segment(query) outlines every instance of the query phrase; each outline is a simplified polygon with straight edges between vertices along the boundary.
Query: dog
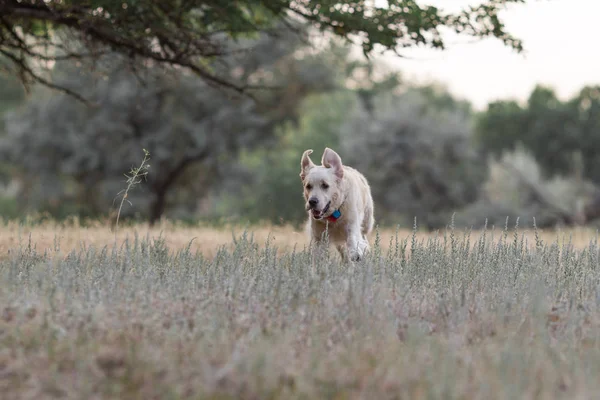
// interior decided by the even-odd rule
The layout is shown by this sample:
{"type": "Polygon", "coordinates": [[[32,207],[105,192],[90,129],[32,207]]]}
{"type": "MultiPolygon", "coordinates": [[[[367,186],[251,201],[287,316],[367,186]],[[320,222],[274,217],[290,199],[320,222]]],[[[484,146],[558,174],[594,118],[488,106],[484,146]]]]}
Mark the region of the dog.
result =
{"type": "Polygon", "coordinates": [[[325,147],[320,166],[315,165],[310,158],[313,149],[306,150],[302,155],[300,176],[304,190],[305,208],[308,213],[307,228],[314,242],[318,244],[322,242],[326,230],[330,241],[335,244],[343,260],[357,261],[363,258],[370,247],[367,236],[372,231],[374,223],[374,205],[369,184],[365,176],[355,169],[342,164],[341,157],[333,150],[325,147]]]}

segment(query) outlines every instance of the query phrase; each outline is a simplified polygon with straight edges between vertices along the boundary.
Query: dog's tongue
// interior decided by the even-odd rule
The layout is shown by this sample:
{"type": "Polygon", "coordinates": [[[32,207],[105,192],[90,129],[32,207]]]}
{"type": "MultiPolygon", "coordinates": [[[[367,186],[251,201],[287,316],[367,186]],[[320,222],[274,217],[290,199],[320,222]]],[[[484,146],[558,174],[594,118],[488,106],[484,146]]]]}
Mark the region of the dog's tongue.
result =
{"type": "Polygon", "coordinates": [[[320,217],[322,213],[321,211],[313,209],[312,212],[313,216],[316,218],[320,217]]]}

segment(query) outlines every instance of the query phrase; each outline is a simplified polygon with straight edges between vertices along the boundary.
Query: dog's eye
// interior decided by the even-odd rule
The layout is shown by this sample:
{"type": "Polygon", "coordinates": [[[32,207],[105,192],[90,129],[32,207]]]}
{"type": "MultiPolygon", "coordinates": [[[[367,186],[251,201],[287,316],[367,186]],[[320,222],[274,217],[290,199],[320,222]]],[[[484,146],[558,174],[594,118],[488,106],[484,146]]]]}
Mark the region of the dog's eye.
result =
{"type": "Polygon", "coordinates": [[[322,189],[328,189],[329,187],[330,186],[326,183],[324,183],[321,185],[322,189]]]}
{"type": "Polygon", "coordinates": [[[312,185],[311,184],[307,184],[306,187],[307,190],[311,190],[312,189],[312,185]]]}

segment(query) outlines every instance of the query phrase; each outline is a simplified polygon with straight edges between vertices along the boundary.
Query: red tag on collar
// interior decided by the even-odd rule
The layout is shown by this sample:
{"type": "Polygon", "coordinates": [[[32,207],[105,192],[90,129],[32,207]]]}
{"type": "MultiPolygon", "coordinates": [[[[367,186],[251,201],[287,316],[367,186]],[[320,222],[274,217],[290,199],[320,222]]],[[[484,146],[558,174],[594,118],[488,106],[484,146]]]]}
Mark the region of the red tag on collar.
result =
{"type": "Polygon", "coordinates": [[[331,215],[327,217],[327,220],[331,222],[334,222],[341,217],[341,213],[339,210],[335,210],[331,215]]]}

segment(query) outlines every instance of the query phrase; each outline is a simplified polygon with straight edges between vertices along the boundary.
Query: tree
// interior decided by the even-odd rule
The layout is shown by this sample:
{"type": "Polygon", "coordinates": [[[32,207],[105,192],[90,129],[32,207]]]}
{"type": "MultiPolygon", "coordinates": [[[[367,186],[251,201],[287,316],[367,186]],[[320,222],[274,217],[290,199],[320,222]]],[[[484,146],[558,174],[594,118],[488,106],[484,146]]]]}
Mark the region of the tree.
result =
{"type": "MultiPolygon", "coordinates": [[[[292,118],[287,118],[288,123],[278,125],[276,140],[271,146],[246,152],[242,156],[239,163],[232,165],[232,170],[227,175],[230,179],[224,184],[217,200],[216,214],[252,222],[267,221],[277,224],[284,223],[299,224],[305,221],[306,214],[303,205],[298,165],[301,154],[309,147],[318,152],[327,147],[340,149],[340,128],[360,101],[370,106],[380,93],[394,90],[399,87],[401,80],[398,72],[390,72],[381,63],[350,59],[350,47],[332,42],[316,54],[306,53],[299,59],[295,58],[291,68],[285,70],[286,76],[280,78],[291,94],[302,92],[302,88],[313,88],[313,94],[306,96],[299,107],[295,107],[296,113],[289,113],[292,118]],[[322,85],[316,86],[316,81],[322,85]]],[[[286,109],[285,102],[272,102],[275,110],[286,109]]]]}
{"type": "Polygon", "coordinates": [[[9,111],[22,103],[26,97],[22,85],[14,77],[0,74],[0,133],[3,131],[1,119],[5,112],[9,111]]]}
{"type": "Polygon", "coordinates": [[[532,92],[526,104],[522,106],[512,101],[501,101],[490,104],[487,110],[477,118],[477,140],[488,153],[499,156],[504,152],[514,150],[518,144],[522,144],[540,164],[545,177],[573,174],[578,158],[582,160],[581,168],[585,177],[600,183],[600,162],[597,157],[600,146],[598,131],[600,127],[600,87],[584,87],[576,96],[565,102],[559,100],[551,88],[537,86],[532,92]]]}
{"type": "MultiPolygon", "coordinates": [[[[527,102],[522,106],[512,101],[500,101],[490,104],[487,110],[477,117],[477,140],[487,153],[494,155],[496,164],[508,169],[505,175],[510,175],[514,188],[525,188],[520,194],[521,203],[516,208],[528,211],[524,214],[533,215],[532,210],[541,210],[538,214],[538,223],[542,223],[539,215],[545,213],[544,224],[552,225],[558,222],[572,224],[597,219],[600,215],[600,192],[594,186],[600,183],[600,162],[597,155],[600,150],[600,86],[586,86],[570,100],[560,101],[550,87],[537,86],[532,92],[527,102]],[[539,165],[539,177],[527,177],[511,168],[511,163],[521,146],[530,159],[529,164],[539,165]],[[569,188],[561,192],[557,187],[569,188]],[[563,206],[557,206],[561,201],[563,206]]],[[[497,200],[491,204],[492,209],[499,209],[497,200]]],[[[502,188],[498,192],[510,192],[502,188]]],[[[501,182],[505,179],[496,179],[495,182],[501,182]]],[[[532,171],[531,167],[522,169],[532,171]]]]}
{"type": "Polygon", "coordinates": [[[538,227],[543,228],[586,223],[598,217],[600,208],[598,187],[580,174],[546,177],[535,158],[522,146],[517,146],[516,150],[504,152],[498,159],[489,159],[489,173],[486,181],[482,187],[481,195],[478,201],[459,211],[455,216],[455,226],[482,228],[486,223],[490,226],[504,227],[508,216],[513,224],[519,217],[519,224],[529,226],[535,223],[538,227]]]}
{"type": "MultiPolygon", "coordinates": [[[[25,95],[23,88],[19,81],[13,76],[0,74],[0,138],[3,136],[5,131],[3,118],[6,113],[14,109],[23,103],[25,95]]],[[[3,185],[11,182],[13,169],[10,164],[0,160],[0,201],[2,201],[3,191],[3,185]]],[[[6,204],[1,205],[6,208],[6,204]]]]}
{"type": "Polygon", "coordinates": [[[515,149],[520,140],[524,140],[523,133],[527,125],[525,110],[515,101],[496,101],[488,104],[486,111],[478,115],[476,119],[476,128],[475,133],[477,141],[487,153],[499,158],[507,150],[511,151],[515,149]]]}
{"type": "MultiPolygon", "coordinates": [[[[600,85],[594,86],[586,86],[566,104],[569,114],[573,116],[573,123],[577,128],[576,140],[570,150],[581,153],[583,165],[582,166],[585,176],[600,184],[600,160],[598,156],[600,149],[600,85]]],[[[570,142],[573,143],[572,137],[576,134],[570,128],[570,142]]]]}
{"type": "Polygon", "coordinates": [[[377,208],[377,220],[383,224],[400,216],[405,218],[404,223],[409,225],[416,216],[420,225],[430,228],[444,226],[450,219],[452,213],[475,201],[479,195],[479,188],[486,175],[485,161],[473,146],[470,107],[465,103],[454,99],[441,88],[434,87],[410,88],[399,95],[388,93],[379,95],[374,103],[373,112],[369,113],[362,107],[354,110],[341,131],[340,142],[342,159],[365,174],[370,183],[377,208]]]}
{"type": "Polygon", "coordinates": [[[22,170],[25,182],[34,182],[23,195],[34,209],[49,203],[77,205],[69,212],[98,214],[105,212],[123,183],[123,174],[141,158],[143,147],[150,151],[152,168],[142,189],[133,191],[136,209],[143,212],[153,224],[167,209],[183,207],[191,213],[230,170],[238,152],[273,142],[275,126],[296,120],[299,106],[305,96],[337,87],[333,65],[336,57],[309,55],[299,58],[296,54],[302,43],[296,35],[274,38],[267,34],[254,40],[252,56],[240,59],[236,54],[223,60],[223,74],[242,74],[283,86],[285,90],[259,93],[261,101],[257,103],[246,97],[228,94],[189,74],[174,76],[159,69],[140,71],[131,69],[128,60],[117,54],[107,55],[97,62],[93,71],[87,63],[78,64],[69,60],[59,62],[54,70],[54,80],[71,89],[87,93],[97,106],[87,107],[67,94],[52,96],[52,92],[39,89],[22,110],[7,117],[8,136],[1,141],[0,154],[22,170]],[[224,69],[229,64],[230,72],[224,69]]]}
{"type": "Polygon", "coordinates": [[[149,150],[151,155],[151,169],[143,190],[132,193],[132,198],[138,210],[145,210],[151,223],[156,222],[164,212],[167,204],[167,195],[187,169],[194,165],[202,164],[195,179],[207,189],[217,176],[219,163],[223,163],[242,146],[254,145],[267,137],[266,122],[256,111],[250,99],[231,99],[196,79],[184,78],[174,81],[159,75],[148,81],[146,86],[140,85],[135,76],[125,69],[113,71],[108,80],[96,84],[84,74],[77,75],[77,71],[70,71],[71,81],[65,84],[89,93],[99,107],[89,108],[67,95],[52,96],[46,95],[34,100],[23,110],[7,118],[7,134],[2,143],[2,156],[20,166],[27,175],[48,186],[52,185],[58,198],[68,193],[67,186],[72,182],[76,184],[75,197],[80,204],[85,204],[93,214],[103,213],[109,209],[113,199],[123,186],[123,174],[143,156],[142,148],[149,150]]]}
{"type": "Polygon", "coordinates": [[[372,6],[373,2],[365,0],[351,2],[299,0],[253,0],[241,2],[230,0],[76,0],[1,0],[0,5],[0,53],[10,62],[0,61],[0,68],[11,71],[27,84],[38,82],[83,98],[85,94],[55,82],[43,74],[43,68],[51,68],[54,62],[67,59],[74,60],[97,59],[108,52],[117,52],[127,57],[135,67],[160,65],[190,70],[209,83],[241,92],[247,91],[254,86],[251,82],[218,73],[218,63],[224,58],[247,50],[231,44],[230,39],[246,39],[265,32],[276,35],[283,29],[295,29],[296,21],[303,21],[329,34],[354,41],[361,46],[365,54],[370,54],[378,48],[399,51],[403,48],[420,45],[441,48],[445,46],[441,31],[445,28],[476,37],[494,37],[516,50],[522,50],[522,43],[506,31],[499,14],[506,4],[524,2],[524,0],[490,0],[456,13],[445,13],[433,6],[418,5],[416,0],[388,0],[385,7],[372,6]]]}

